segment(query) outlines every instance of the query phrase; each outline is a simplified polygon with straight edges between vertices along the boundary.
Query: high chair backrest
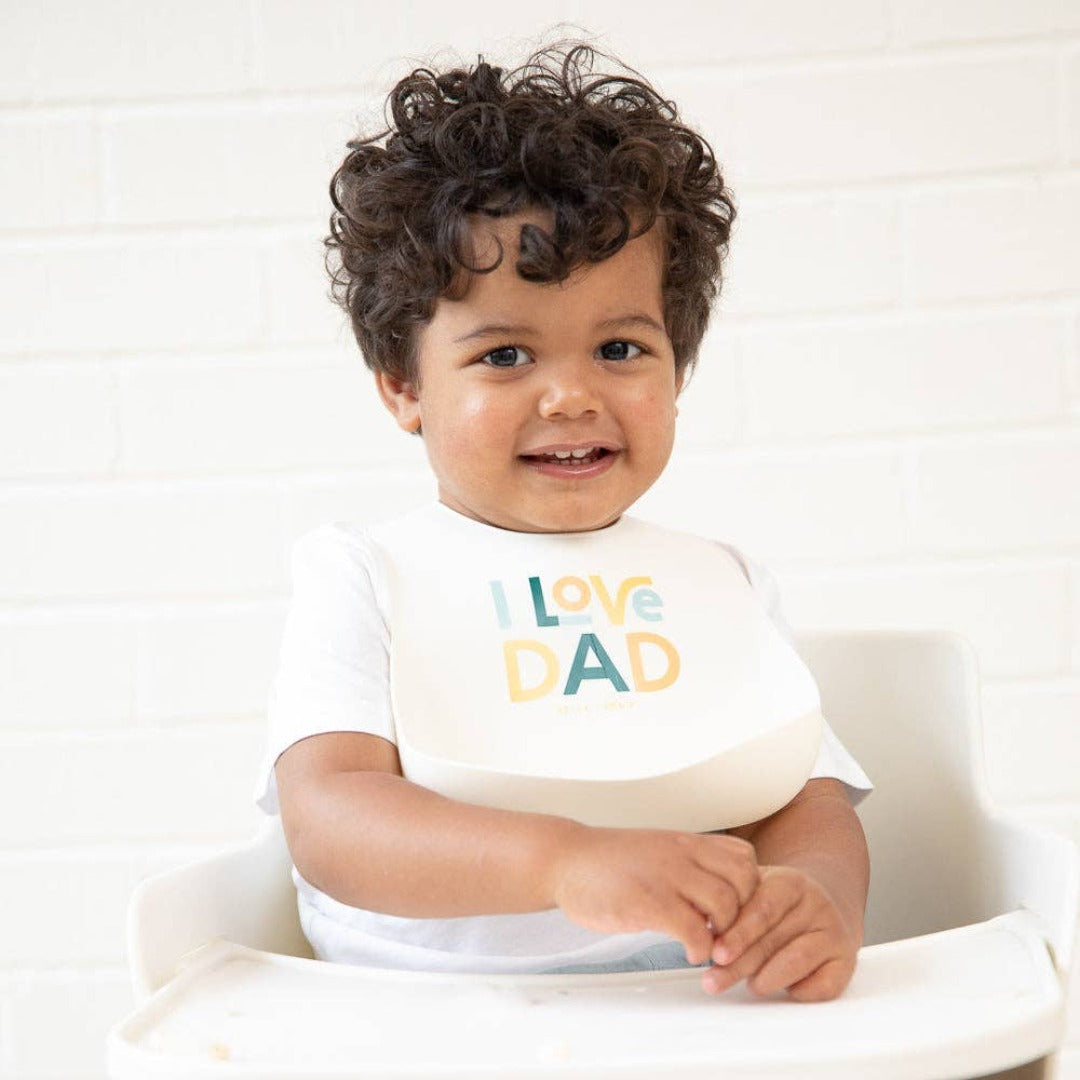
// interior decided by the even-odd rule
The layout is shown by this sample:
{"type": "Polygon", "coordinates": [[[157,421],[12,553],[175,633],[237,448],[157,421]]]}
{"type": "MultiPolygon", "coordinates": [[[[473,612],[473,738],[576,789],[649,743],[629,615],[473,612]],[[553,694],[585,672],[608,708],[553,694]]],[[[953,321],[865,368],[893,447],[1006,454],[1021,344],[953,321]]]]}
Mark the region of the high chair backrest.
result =
{"type": "Polygon", "coordinates": [[[955,633],[920,631],[867,631],[806,634],[796,644],[818,680],[824,715],[876,785],[859,810],[871,854],[871,883],[866,922],[866,944],[877,944],[980,922],[1022,908],[1036,916],[1062,970],[1068,970],[1076,938],[1076,915],[1080,901],[1080,861],[1070,840],[1017,819],[995,815],[985,788],[978,669],[973,648],[955,633]]]}
{"type": "Polygon", "coordinates": [[[818,633],[801,636],[796,645],[818,681],[824,716],[876,786],[858,809],[871,852],[871,889],[867,912],[866,943],[873,944],[972,923],[996,914],[980,857],[988,809],[982,788],[978,674],[973,651],[964,639],[952,633],[874,631],[857,633],[818,633]]]}

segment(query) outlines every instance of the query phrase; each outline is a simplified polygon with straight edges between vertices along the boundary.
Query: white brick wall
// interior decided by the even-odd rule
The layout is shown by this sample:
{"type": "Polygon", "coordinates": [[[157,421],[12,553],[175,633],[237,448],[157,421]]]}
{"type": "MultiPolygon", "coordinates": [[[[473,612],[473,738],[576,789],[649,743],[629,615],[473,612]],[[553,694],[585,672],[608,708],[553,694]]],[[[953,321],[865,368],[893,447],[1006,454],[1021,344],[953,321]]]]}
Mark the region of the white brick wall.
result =
{"type": "Polygon", "coordinates": [[[911,192],[902,201],[905,293],[912,304],[937,304],[964,300],[997,301],[1061,297],[1073,301],[1080,286],[1080,224],[1073,210],[1080,195],[1080,178],[1068,170],[1040,169],[1025,177],[979,179],[963,185],[951,183],[911,192]]]}
{"type": "Polygon", "coordinates": [[[726,291],[721,300],[722,311],[747,317],[781,316],[785,321],[800,312],[819,316],[831,311],[845,312],[892,307],[901,295],[899,216],[895,198],[890,194],[854,192],[842,200],[828,194],[755,196],[752,187],[747,195],[738,198],[741,216],[736,220],[726,291]]]}
{"type": "Polygon", "coordinates": [[[87,236],[67,233],[13,239],[0,250],[0,277],[15,287],[0,297],[0,349],[14,354],[61,353],[79,354],[96,350],[139,350],[251,344],[260,338],[264,316],[260,285],[263,265],[257,239],[247,233],[127,234],[107,230],[87,236]]]}
{"type": "MultiPolygon", "coordinates": [[[[123,908],[138,878],[249,832],[264,699],[285,608],[289,541],[328,518],[397,512],[431,494],[420,441],[402,437],[380,408],[320,273],[328,175],[358,117],[376,124],[388,82],[441,46],[513,59],[546,25],[494,0],[462,10],[421,0],[419,9],[342,0],[8,0],[0,39],[0,665],[0,1078],[101,1078],[103,1033],[131,1004],[124,965],[123,908]]],[[[741,207],[727,287],[682,410],[677,458],[641,511],[737,541],[776,570],[795,626],[948,627],[971,638],[983,668],[988,777],[999,801],[1080,837],[1080,151],[1080,6],[1073,0],[774,0],[671,0],[664,17],[611,0],[564,0],[544,12],[594,30],[677,99],[716,147],[741,207]]],[[[1080,1004],[1076,998],[1062,1075],[1080,1078],[1080,1004]]]]}

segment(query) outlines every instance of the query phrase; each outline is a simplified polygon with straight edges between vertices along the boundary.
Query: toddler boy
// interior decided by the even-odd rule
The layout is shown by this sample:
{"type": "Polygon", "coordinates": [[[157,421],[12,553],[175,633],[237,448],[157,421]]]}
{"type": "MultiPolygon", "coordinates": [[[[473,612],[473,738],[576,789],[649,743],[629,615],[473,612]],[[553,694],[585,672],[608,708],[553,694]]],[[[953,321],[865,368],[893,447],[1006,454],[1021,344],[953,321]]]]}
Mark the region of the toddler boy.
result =
{"type": "Polygon", "coordinates": [[[789,645],[768,574],[732,547],[648,526],[624,515],[665,469],[673,445],[677,401],[706,327],[735,210],[709,147],[642,78],[593,73],[589,47],[542,51],[514,73],[489,66],[410,74],[390,92],[390,131],[354,142],[331,187],[335,210],[328,242],[335,285],[383,401],[403,430],[421,436],[438,486],[438,503],[390,524],[325,526],[299,541],[294,554],[294,594],[273,696],[262,807],[280,812],[295,867],[302,925],[319,957],[348,962],[444,971],[582,971],[701,964],[704,989],[715,994],[746,978],[753,991],[815,1001],[839,995],[853,974],[869,875],[865,840],[851,804],[870,784],[818,715],[811,681],[789,645]]]}

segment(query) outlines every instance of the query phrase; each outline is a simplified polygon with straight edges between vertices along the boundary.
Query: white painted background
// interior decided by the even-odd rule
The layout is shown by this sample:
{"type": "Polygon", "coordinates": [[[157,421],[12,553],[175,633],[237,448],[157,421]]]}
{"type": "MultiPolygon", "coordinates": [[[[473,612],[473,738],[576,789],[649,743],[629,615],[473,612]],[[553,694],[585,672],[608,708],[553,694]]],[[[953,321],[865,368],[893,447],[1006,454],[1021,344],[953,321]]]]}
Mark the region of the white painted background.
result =
{"type": "MultiPolygon", "coordinates": [[[[291,539],[322,520],[396,511],[429,492],[419,447],[384,418],[319,272],[327,179],[346,139],[395,78],[440,46],[518,59],[523,38],[562,18],[585,25],[655,80],[711,138],[741,205],[727,290],[682,409],[680,445],[669,473],[642,510],[735,541],[777,571],[797,627],[930,626],[960,630],[975,643],[984,671],[988,774],[996,797],[1076,836],[1080,827],[1080,3],[1072,0],[668,0],[660,6],[560,0],[533,21],[505,2],[392,4],[362,0],[4,0],[0,12],[0,1003],[0,1078],[101,1077],[103,1033],[129,1006],[122,937],[126,898],[140,876],[249,833],[263,706],[287,595],[286,560],[291,539]]],[[[1065,1074],[1080,1077],[1080,1022],[1073,1022],[1065,1074]]]]}

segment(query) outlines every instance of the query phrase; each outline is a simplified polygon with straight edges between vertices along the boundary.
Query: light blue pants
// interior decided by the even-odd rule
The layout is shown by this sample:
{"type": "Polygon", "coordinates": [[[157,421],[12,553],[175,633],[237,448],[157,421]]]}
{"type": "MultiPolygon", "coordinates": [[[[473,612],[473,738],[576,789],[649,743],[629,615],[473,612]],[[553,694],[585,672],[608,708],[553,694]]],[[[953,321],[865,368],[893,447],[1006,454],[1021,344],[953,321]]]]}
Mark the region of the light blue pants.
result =
{"type": "Polygon", "coordinates": [[[687,962],[684,948],[680,942],[673,941],[659,943],[619,960],[593,964],[571,965],[550,969],[542,974],[596,974],[639,971],[680,969],[709,966],[709,962],[699,965],[692,965],[687,962]]]}

